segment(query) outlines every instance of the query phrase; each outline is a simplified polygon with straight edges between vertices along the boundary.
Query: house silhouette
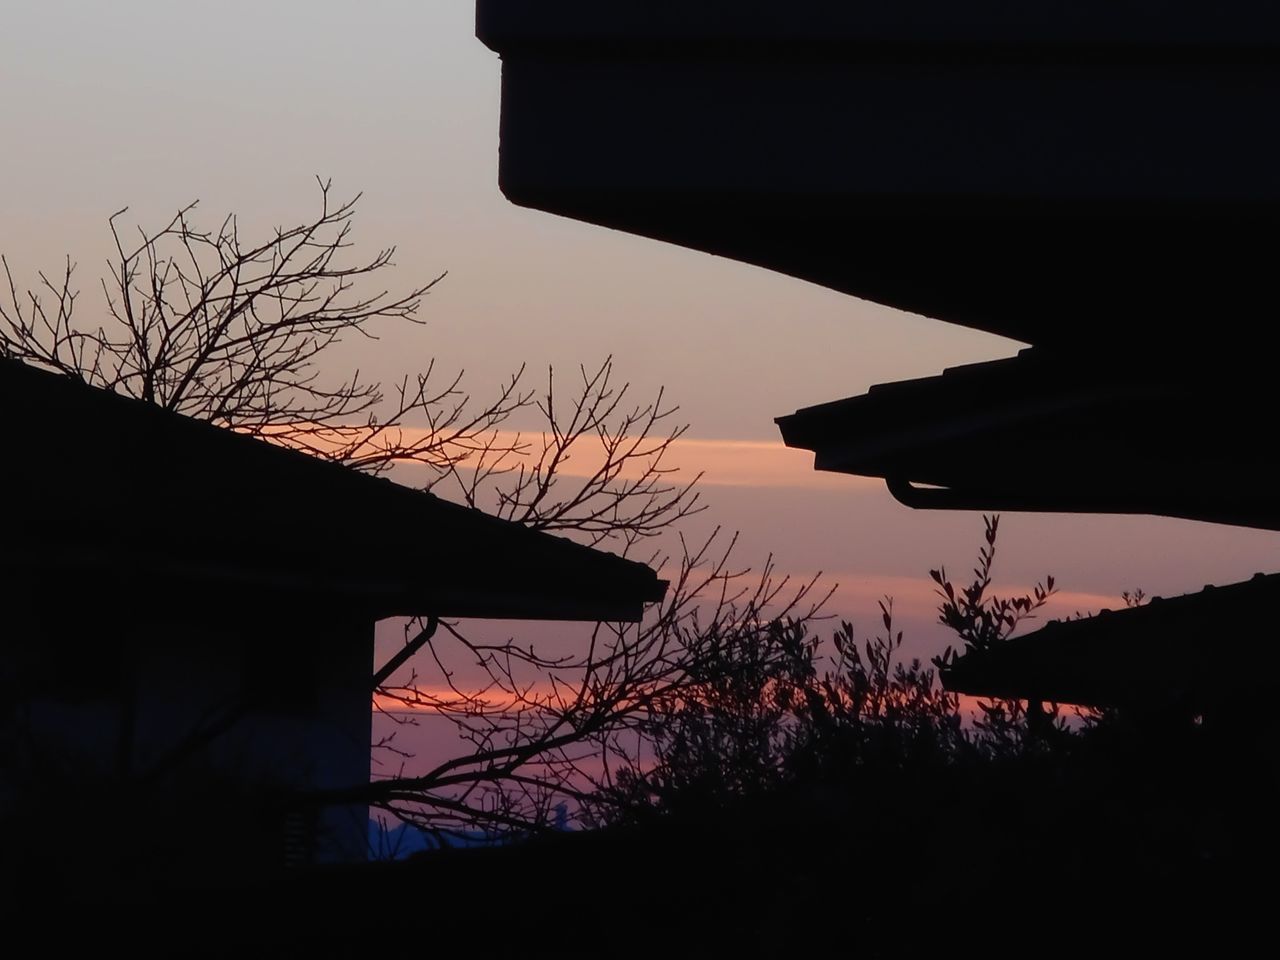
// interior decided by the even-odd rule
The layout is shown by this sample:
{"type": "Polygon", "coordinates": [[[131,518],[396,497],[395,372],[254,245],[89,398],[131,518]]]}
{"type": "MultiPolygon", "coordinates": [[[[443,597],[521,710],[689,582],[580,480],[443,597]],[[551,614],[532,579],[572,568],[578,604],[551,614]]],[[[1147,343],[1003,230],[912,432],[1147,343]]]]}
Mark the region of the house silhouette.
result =
{"type": "MultiPolygon", "coordinates": [[[[181,842],[184,863],[226,860],[246,866],[361,859],[367,850],[367,810],[362,807],[294,808],[287,798],[356,787],[369,781],[374,623],[391,616],[637,621],[645,605],[662,599],[666,585],[648,567],[447,502],[437,497],[5,359],[0,359],[0,433],[5,439],[0,555],[3,626],[0,668],[0,815],[11,825],[101,800],[113,790],[131,804],[181,805],[191,832],[181,842]]],[[[118,823],[147,821],[121,810],[118,823]]]]}
{"type": "Polygon", "coordinates": [[[1250,580],[1171,598],[1154,597],[1138,606],[1052,623],[982,651],[970,651],[942,672],[947,686],[978,696],[1120,708],[1139,716],[1221,724],[1238,732],[1245,711],[1265,709],[1273,679],[1266,671],[1242,671],[1233,658],[1212,655],[1206,644],[1229,631],[1253,655],[1263,654],[1269,643],[1266,633],[1241,628],[1266,623],[1280,597],[1280,574],[1257,574],[1250,580]]]}
{"type": "MultiPolygon", "coordinates": [[[[513,202],[752,263],[873,301],[1030,343],[1016,358],[971,365],[779,417],[785,443],[815,452],[816,468],[884,479],[895,498],[914,508],[1142,513],[1280,530],[1276,461],[1269,442],[1275,360],[1266,349],[1273,298],[1272,240],[1280,223],[1280,129],[1272,120],[1280,91],[1280,8],[1249,1],[1080,0],[1069,4],[904,0],[894,3],[789,3],[477,0],[477,34],[503,61],[500,186],[513,202]]],[[[1040,668],[1068,669],[1045,635],[1043,657],[1030,639],[1009,648],[1008,659],[956,668],[949,680],[958,690],[1030,696],[1056,688],[1040,668]]],[[[1154,613],[1126,611],[1062,628],[1087,672],[1103,662],[1090,645],[1128,624],[1144,635],[1154,613]]],[[[1213,608],[1217,600],[1194,596],[1177,602],[1179,611],[1213,608]]]]}

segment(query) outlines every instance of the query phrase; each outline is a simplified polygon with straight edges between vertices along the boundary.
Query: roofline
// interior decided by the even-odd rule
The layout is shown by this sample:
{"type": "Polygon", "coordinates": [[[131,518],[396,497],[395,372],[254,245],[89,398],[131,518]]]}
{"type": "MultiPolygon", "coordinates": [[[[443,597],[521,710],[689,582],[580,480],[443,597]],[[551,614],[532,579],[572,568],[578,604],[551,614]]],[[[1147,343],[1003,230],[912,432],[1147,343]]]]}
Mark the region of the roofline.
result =
{"type": "Polygon", "coordinates": [[[968,651],[939,673],[945,689],[974,696],[1107,706],[1209,706],[1222,703],[1252,685],[1262,687],[1271,682],[1265,671],[1240,672],[1235,659],[1195,656],[1213,630],[1255,632],[1268,615],[1280,593],[1280,574],[1256,574],[1249,580],[1222,586],[1207,585],[1202,591],[1165,599],[1154,597],[1142,605],[1070,620],[1050,621],[1036,631],[1008,639],[983,652],[968,651]]]}
{"type": "Polygon", "coordinates": [[[846,5],[817,0],[746,4],[736,0],[686,0],[680,3],[653,3],[648,0],[477,0],[476,35],[498,53],[556,48],[590,47],[595,53],[638,47],[671,51],[674,46],[706,52],[776,51],[802,45],[810,50],[837,46],[910,52],[967,48],[975,54],[1013,48],[1097,56],[1121,50],[1129,60],[1142,53],[1187,55],[1217,53],[1238,59],[1241,53],[1272,50],[1280,44],[1280,18],[1262,4],[1221,0],[1207,16],[1203,3],[1079,0],[1069,4],[1012,4],[998,0],[971,0],[958,9],[953,0],[898,0],[892,3],[846,5]]]}
{"type": "MultiPolygon", "coordinates": [[[[536,591],[505,590],[497,595],[484,586],[421,583],[352,576],[342,572],[315,576],[293,574],[268,567],[211,562],[194,562],[172,557],[119,549],[99,551],[85,548],[42,553],[27,551],[13,561],[0,556],[0,576],[12,584],[58,576],[74,576],[94,572],[99,589],[106,584],[136,584],[140,579],[155,584],[198,581],[242,592],[235,596],[220,596],[219,603],[234,605],[241,600],[249,605],[260,605],[262,593],[302,599],[343,595],[373,618],[432,616],[463,619],[575,621],[580,622],[640,622],[647,606],[662,602],[670,583],[654,575],[651,589],[625,597],[592,595],[589,599],[549,598],[536,591]],[[109,567],[112,575],[104,579],[100,571],[109,567]]],[[[59,591],[65,594],[71,589],[59,579],[59,591]]]]}
{"type": "MultiPolygon", "coordinates": [[[[648,565],[493,515],[269,441],[192,418],[143,401],[86,384],[80,379],[0,356],[0,378],[14,395],[44,391],[47,402],[112,422],[117,418],[130,441],[172,439],[176,450],[214,460],[226,459],[237,465],[229,476],[263,469],[278,470],[281,486],[314,484],[321,493],[351,498],[347,531],[359,528],[357,516],[363,498],[381,514],[403,510],[408,522],[398,537],[444,532],[476,535],[479,543],[513,550],[517,559],[527,551],[532,562],[545,561],[553,573],[521,577],[500,554],[486,568],[506,579],[505,589],[483,575],[484,557],[469,557],[474,582],[424,580],[425,571],[407,567],[401,576],[367,575],[354,562],[322,575],[286,544],[261,557],[228,559],[226,549],[174,557],[142,538],[119,536],[126,528],[114,529],[109,546],[62,517],[55,549],[43,550],[51,532],[34,517],[11,526],[9,539],[15,548],[0,556],[0,565],[19,573],[28,569],[97,569],[107,572],[123,567],[161,577],[179,573],[264,589],[344,591],[352,602],[369,603],[381,616],[425,614],[522,619],[640,620],[645,605],[663,600],[667,585],[648,565]],[[563,564],[566,576],[558,582],[552,574],[563,564]]],[[[447,541],[424,548],[447,558],[447,541]]],[[[75,507],[81,512],[94,509],[85,502],[75,507]]],[[[359,546],[378,546],[375,537],[359,546]]]]}

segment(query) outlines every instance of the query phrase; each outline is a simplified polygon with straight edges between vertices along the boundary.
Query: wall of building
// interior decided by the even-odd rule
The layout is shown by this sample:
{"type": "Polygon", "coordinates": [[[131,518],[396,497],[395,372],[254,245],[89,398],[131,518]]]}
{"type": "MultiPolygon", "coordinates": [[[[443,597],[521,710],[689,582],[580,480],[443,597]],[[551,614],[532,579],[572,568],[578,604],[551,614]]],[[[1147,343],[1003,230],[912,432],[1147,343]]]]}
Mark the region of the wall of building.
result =
{"type": "Polygon", "coordinates": [[[211,611],[148,616],[122,608],[97,611],[95,617],[14,616],[0,655],[0,669],[7,695],[0,723],[0,813],[56,822],[78,810],[82,846],[103,845],[118,853],[200,864],[332,862],[363,859],[367,851],[367,808],[318,808],[296,802],[297,793],[352,788],[369,780],[373,620],[311,611],[264,611],[255,605],[230,603],[211,611]]]}

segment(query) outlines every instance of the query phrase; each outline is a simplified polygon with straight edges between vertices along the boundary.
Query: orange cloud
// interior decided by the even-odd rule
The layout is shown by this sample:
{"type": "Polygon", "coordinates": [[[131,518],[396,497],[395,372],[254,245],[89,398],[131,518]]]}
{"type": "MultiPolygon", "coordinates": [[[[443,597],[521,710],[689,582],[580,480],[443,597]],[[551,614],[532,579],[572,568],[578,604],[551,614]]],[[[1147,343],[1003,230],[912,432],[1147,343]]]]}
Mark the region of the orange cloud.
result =
{"type": "Polygon", "coordinates": [[[670,453],[672,464],[691,473],[704,472],[703,482],[714,485],[814,489],[835,489],[853,492],[859,489],[879,489],[884,485],[881,480],[813,470],[813,453],[786,447],[781,442],[716,439],[682,438],[674,444],[670,453]]]}
{"type": "MultiPolygon", "coordinates": [[[[690,479],[702,472],[702,484],[726,486],[842,490],[852,492],[862,489],[880,489],[883,481],[813,470],[813,453],[787,447],[779,441],[767,441],[685,437],[673,442],[662,457],[662,469],[677,470],[671,480],[690,479]]],[[[577,440],[557,465],[558,474],[567,477],[586,478],[595,474],[605,459],[604,444],[595,436],[585,436],[577,440]]],[[[544,447],[544,435],[538,432],[504,431],[493,433],[494,449],[525,447],[525,453],[511,455],[507,462],[511,466],[532,463],[544,447]]],[[[352,428],[348,431],[311,435],[308,441],[320,449],[346,447],[363,429],[352,428]]],[[[409,446],[429,439],[429,431],[418,428],[403,428],[395,432],[396,441],[409,446]]],[[[647,465],[644,456],[625,463],[619,475],[620,479],[635,479],[647,465]]],[[[462,455],[463,448],[452,449],[446,446],[443,452],[447,455],[462,455]]],[[[650,442],[647,447],[653,450],[659,442],[650,442]]],[[[369,453],[378,445],[370,444],[369,453]]]]}

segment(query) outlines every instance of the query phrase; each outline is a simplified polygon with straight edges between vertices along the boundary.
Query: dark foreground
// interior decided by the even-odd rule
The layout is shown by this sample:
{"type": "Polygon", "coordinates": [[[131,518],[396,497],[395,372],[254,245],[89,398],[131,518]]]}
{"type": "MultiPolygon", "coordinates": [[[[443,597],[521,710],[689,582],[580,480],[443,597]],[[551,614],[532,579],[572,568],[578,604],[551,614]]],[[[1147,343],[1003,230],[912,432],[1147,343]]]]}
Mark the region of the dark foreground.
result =
{"type": "Polygon", "coordinates": [[[1170,774],[1129,771],[1123,781],[1062,779],[1053,773],[909,778],[867,789],[822,787],[591,833],[557,835],[504,848],[438,851],[398,863],[184,878],[126,870],[105,862],[41,862],[8,874],[5,926],[12,943],[42,943],[41,954],[58,956],[115,945],[131,955],[315,956],[430,953],[454,943],[477,955],[524,953],[661,954],[698,950],[790,949],[820,946],[838,955],[882,956],[1019,952],[1036,956],[1225,953],[1272,935],[1277,888],[1274,792],[1268,776],[1209,781],[1203,768],[1170,774]]]}

